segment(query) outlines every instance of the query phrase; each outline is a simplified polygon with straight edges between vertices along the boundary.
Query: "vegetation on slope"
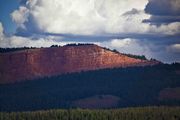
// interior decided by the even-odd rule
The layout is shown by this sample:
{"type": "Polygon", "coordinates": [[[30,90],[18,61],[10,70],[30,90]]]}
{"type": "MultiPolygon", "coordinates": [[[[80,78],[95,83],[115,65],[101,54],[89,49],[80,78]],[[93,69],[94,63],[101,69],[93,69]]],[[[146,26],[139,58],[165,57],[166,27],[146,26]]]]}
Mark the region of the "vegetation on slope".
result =
{"type": "MultiPolygon", "coordinates": [[[[112,49],[106,48],[104,47],[105,50],[108,50],[118,54],[122,54],[129,57],[137,59],[145,60],[149,60],[143,55],[135,55],[123,53],[121,53],[115,49],[111,50],[112,49]]],[[[153,60],[155,60],[154,58],[153,60]]]]}
{"type": "Polygon", "coordinates": [[[179,120],[180,118],[180,107],[143,107],[141,108],[131,108],[119,109],[101,110],[97,110],[79,109],[59,110],[35,111],[37,112],[20,112],[4,113],[0,113],[0,120],[179,120]]]}

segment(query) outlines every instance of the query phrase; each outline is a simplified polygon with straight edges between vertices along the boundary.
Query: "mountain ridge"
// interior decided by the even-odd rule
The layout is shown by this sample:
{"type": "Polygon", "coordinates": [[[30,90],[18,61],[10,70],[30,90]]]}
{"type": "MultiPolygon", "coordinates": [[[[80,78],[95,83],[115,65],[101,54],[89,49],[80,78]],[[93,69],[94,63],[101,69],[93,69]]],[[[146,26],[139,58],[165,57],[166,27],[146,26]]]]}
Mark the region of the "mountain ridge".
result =
{"type": "Polygon", "coordinates": [[[1,53],[0,54],[0,67],[1,65],[0,72],[1,84],[18,82],[21,81],[29,79],[31,80],[39,77],[50,76],[68,73],[86,71],[90,70],[94,70],[108,68],[125,67],[136,66],[140,66],[155,65],[161,63],[157,61],[137,59],[120,53],[114,52],[108,49],[92,44],[86,44],[84,45],[68,45],[61,47],[39,48],[27,49],[13,52],[1,53]]]}

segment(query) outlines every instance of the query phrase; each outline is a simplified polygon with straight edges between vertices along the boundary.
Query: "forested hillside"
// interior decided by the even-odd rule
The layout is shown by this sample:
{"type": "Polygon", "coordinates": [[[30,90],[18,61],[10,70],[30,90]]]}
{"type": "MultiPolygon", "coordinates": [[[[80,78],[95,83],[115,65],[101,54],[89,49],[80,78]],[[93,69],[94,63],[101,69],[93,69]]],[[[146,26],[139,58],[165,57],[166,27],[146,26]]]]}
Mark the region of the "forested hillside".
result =
{"type": "Polygon", "coordinates": [[[179,97],[180,91],[179,92],[180,84],[180,64],[175,64],[169,65],[161,64],[156,66],[136,67],[126,68],[106,69],[94,71],[76,73],[44,78],[38,79],[34,81],[28,81],[12,84],[0,85],[0,111],[19,111],[40,110],[44,109],[65,108],[105,108],[109,108],[132,107],[136,106],[159,105],[164,105],[175,106],[180,105],[180,101],[179,97]],[[104,103],[100,106],[96,106],[96,104],[107,101],[108,106],[104,106],[104,103]],[[83,106],[88,103],[89,106],[83,106]]]}

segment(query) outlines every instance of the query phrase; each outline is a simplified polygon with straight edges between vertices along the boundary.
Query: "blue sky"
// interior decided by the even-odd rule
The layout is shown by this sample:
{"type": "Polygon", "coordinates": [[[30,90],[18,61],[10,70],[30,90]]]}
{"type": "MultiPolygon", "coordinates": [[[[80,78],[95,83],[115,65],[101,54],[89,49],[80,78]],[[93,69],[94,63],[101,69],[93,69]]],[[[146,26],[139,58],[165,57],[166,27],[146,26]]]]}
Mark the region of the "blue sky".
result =
{"type": "Polygon", "coordinates": [[[16,29],[16,25],[12,20],[10,15],[16,8],[17,10],[19,6],[19,2],[16,0],[0,0],[0,20],[3,24],[4,28],[4,32],[8,34],[10,34],[14,33],[16,29]]]}
{"type": "Polygon", "coordinates": [[[132,0],[78,0],[74,1],[70,0],[0,0],[0,47],[22,47],[27,46],[42,47],[40,46],[47,47],[56,44],[63,45],[69,43],[92,43],[113,49],[119,50],[120,52],[141,55],[145,55],[149,58],[154,58],[166,62],[171,62],[180,61],[180,0],[140,0],[136,1],[132,0]]]}

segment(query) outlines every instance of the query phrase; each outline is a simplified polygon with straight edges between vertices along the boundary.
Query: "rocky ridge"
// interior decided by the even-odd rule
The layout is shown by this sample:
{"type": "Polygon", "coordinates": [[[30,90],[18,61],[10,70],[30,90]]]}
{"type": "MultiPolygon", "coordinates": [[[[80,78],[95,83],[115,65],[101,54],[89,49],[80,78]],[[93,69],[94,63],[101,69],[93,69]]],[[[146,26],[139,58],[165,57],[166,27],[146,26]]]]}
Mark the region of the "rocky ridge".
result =
{"type": "Polygon", "coordinates": [[[143,66],[159,64],[159,62],[157,61],[152,61],[133,58],[120,53],[117,53],[110,50],[108,50],[96,45],[81,45],[79,46],[68,46],[58,47],[44,48],[30,49],[13,52],[4,53],[0,53],[0,82],[1,84],[8,83],[12,83],[25,80],[32,80],[32,79],[40,77],[57,75],[67,73],[77,72],[84,71],[101,69],[106,68],[124,67],[135,66],[143,66]]]}

